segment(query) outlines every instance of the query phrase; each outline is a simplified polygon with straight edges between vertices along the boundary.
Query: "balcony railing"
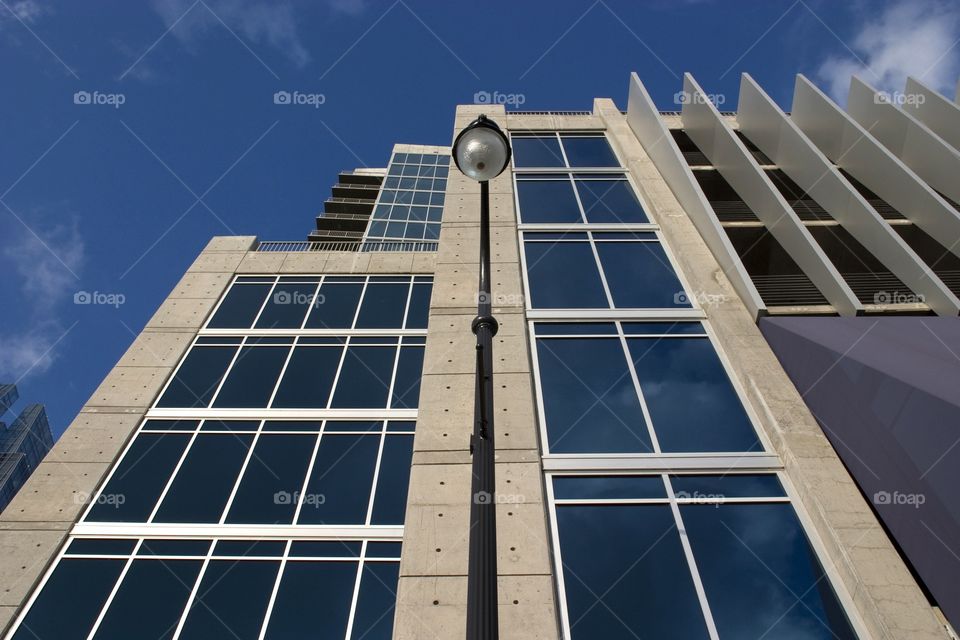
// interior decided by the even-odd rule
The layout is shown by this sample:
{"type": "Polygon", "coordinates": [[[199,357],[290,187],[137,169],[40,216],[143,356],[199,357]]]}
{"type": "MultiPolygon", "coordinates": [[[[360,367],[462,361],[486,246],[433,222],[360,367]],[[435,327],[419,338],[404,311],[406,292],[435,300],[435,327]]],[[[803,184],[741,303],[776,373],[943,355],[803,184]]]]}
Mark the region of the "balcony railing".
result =
{"type": "Polygon", "coordinates": [[[266,241],[260,242],[257,248],[257,252],[311,252],[315,251],[338,252],[433,252],[437,251],[438,242],[410,241],[366,241],[346,240],[344,241],[266,241]]]}

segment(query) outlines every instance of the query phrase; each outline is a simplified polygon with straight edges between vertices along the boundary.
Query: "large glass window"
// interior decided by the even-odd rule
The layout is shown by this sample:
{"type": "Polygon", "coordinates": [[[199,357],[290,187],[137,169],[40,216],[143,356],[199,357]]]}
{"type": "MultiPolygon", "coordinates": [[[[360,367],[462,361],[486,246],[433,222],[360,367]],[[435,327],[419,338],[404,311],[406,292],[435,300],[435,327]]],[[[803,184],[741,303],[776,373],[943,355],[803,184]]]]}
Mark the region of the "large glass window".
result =
{"type": "Polygon", "coordinates": [[[400,544],[362,541],[347,542],[279,539],[267,542],[253,540],[215,541],[206,539],[184,541],[135,539],[124,549],[106,539],[74,540],[54,566],[43,589],[13,633],[15,640],[83,640],[92,635],[96,640],[171,639],[182,623],[178,638],[209,640],[213,638],[274,639],[313,637],[348,639],[390,638],[392,632],[399,563],[400,544]]]}
{"type": "Polygon", "coordinates": [[[535,309],[690,308],[689,300],[659,241],[653,232],[523,232],[525,265],[530,295],[530,306],[535,309]]]}
{"type": "Polygon", "coordinates": [[[754,638],[767,637],[853,640],[856,636],[775,474],[709,476],[659,475],[625,476],[552,476],[553,509],[560,545],[559,565],[563,567],[562,597],[563,617],[571,638],[628,637],[643,629],[651,637],[708,638],[708,621],[714,625],[720,638],[754,638]],[[703,585],[703,596],[694,589],[695,579],[703,585]],[[690,546],[685,548],[680,534],[684,531],[690,546]]]}
{"type": "Polygon", "coordinates": [[[596,168],[621,167],[620,163],[603,133],[582,133],[565,132],[561,133],[512,133],[511,138],[515,168],[546,168],[561,167],[596,168]]]}
{"type": "Polygon", "coordinates": [[[517,173],[516,184],[520,222],[529,223],[569,224],[574,223],[628,223],[633,224],[650,223],[625,174],[517,173]]]}
{"type": "Polygon", "coordinates": [[[632,453],[741,452],[762,450],[747,414],[713,346],[699,322],[671,323],[539,323],[534,324],[538,379],[549,453],[632,453]]]}
{"type": "Polygon", "coordinates": [[[207,329],[374,329],[425,329],[433,276],[282,276],[278,277],[240,276],[234,282],[208,323],[207,329]]]}
{"type": "Polygon", "coordinates": [[[383,239],[436,241],[439,237],[440,224],[450,160],[450,156],[445,154],[395,153],[390,161],[386,178],[376,203],[367,231],[367,239],[383,239]]]}
{"type": "Polygon", "coordinates": [[[403,525],[415,423],[411,421],[299,420],[233,421],[205,420],[182,426],[175,421],[149,420],[141,428],[103,489],[94,497],[85,522],[147,522],[171,524],[264,524],[403,525]]]}

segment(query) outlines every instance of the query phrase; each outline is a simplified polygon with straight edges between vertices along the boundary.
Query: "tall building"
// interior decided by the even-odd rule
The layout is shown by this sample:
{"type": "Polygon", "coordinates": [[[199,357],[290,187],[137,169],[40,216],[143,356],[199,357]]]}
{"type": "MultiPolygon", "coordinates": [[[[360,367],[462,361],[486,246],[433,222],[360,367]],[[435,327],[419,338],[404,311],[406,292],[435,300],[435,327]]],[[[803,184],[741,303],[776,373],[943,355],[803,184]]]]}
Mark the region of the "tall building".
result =
{"type": "MultiPolygon", "coordinates": [[[[0,421],[0,512],[6,507],[32,474],[54,443],[44,407],[38,404],[30,404],[20,413],[9,427],[0,421]]],[[[16,386],[11,384],[2,384],[0,388],[0,417],[10,410],[19,398],[16,386]]]]}
{"type": "MultiPolygon", "coordinates": [[[[804,378],[840,348],[842,323],[927,322],[949,346],[960,306],[945,268],[923,251],[958,240],[949,179],[932,185],[859,123],[854,100],[844,113],[801,77],[791,115],[785,115],[745,76],[738,113],[719,113],[689,75],[678,112],[659,112],[635,75],[626,112],[601,98],[590,112],[505,112],[501,106],[458,106],[450,138],[483,112],[510,133],[512,167],[490,183],[493,305],[500,327],[494,342],[500,636],[507,638],[821,638],[948,639],[950,609],[892,522],[908,512],[879,509],[843,441],[818,414],[820,381],[804,378]]],[[[465,635],[475,351],[470,325],[476,313],[480,188],[452,167],[449,147],[397,144],[384,170],[343,173],[307,241],[275,242],[240,236],[213,238],[0,520],[6,634],[16,640],[136,638],[453,638],[465,635]]],[[[827,405],[846,398],[844,424],[900,470],[898,482],[955,427],[950,391],[922,363],[937,361],[940,375],[956,371],[928,342],[905,340],[890,347],[917,355],[912,369],[896,356],[846,361],[842,352],[820,375],[840,370],[827,405]],[[925,392],[938,399],[934,425],[913,425],[902,410],[925,392]],[[871,423],[870,413],[889,406],[887,422],[871,423]]],[[[920,478],[943,484],[957,473],[944,446],[944,464],[920,478]]],[[[904,141],[903,155],[922,164],[924,156],[904,141]]],[[[892,324],[878,336],[917,330],[892,324]]],[[[953,117],[949,102],[932,119],[953,117]]]]}

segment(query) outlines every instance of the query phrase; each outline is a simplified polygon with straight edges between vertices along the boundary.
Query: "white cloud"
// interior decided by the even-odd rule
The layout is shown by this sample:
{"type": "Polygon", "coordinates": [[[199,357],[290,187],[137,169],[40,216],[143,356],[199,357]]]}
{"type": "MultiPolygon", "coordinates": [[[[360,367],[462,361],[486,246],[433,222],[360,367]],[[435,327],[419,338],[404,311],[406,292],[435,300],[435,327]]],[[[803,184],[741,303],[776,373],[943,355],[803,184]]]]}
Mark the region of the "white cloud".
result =
{"type": "MultiPolygon", "coordinates": [[[[941,0],[899,0],[887,6],[879,16],[873,19],[867,18],[862,28],[848,45],[855,54],[832,55],[823,62],[816,73],[817,77],[826,84],[828,93],[840,102],[845,103],[852,75],[857,75],[878,89],[890,92],[903,91],[907,75],[915,76],[936,89],[952,95],[960,68],[960,45],[955,46],[960,24],[960,4],[941,0]]],[[[875,3],[866,3],[872,9],[875,3]]]]}
{"type": "Polygon", "coordinates": [[[304,66],[310,59],[309,53],[303,45],[297,31],[297,21],[292,4],[282,1],[268,2],[264,0],[206,0],[194,6],[195,0],[154,0],[153,6],[168,28],[172,27],[172,34],[186,45],[190,46],[212,29],[223,29],[225,24],[247,42],[256,44],[264,43],[279,50],[298,66],[304,66]]]}
{"type": "Polygon", "coordinates": [[[0,29],[14,23],[21,22],[28,24],[34,23],[42,16],[48,12],[48,7],[43,6],[36,0],[18,0],[20,1],[8,2],[4,5],[0,5],[0,29]]]}

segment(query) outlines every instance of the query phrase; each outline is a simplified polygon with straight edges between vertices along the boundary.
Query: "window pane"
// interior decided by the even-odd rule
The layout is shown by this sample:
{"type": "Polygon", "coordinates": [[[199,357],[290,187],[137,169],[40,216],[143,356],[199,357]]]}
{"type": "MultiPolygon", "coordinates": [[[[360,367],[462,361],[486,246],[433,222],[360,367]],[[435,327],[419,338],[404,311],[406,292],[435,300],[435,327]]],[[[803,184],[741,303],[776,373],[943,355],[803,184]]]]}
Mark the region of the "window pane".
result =
{"type": "Polygon", "coordinates": [[[401,348],[391,404],[392,408],[417,408],[419,400],[420,386],[424,354],[424,347],[405,346],[401,348]]]}
{"type": "Polygon", "coordinates": [[[385,439],[376,492],[372,521],[373,525],[389,524],[402,525],[404,520],[412,457],[413,438],[409,436],[392,436],[385,439]]]}
{"type": "Polygon", "coordinates": [[[210,322],[208,327],[215,328],[249,328],[253,323],[267,295],[271,289],[271,284],[245,284],[232,286],[210,322]]]}
{"type": "Polygon", "coordinates": [[[85,640],[125,564],[125,560],[85,559],[64,559],[58,565],[40,592],[12,640],[85,640]]]}
{"type": "Polygon", "coordinates": [[[317,283],[302,283],[296,284],[278,283],[271,293],[263,310],[256,324],[256,328],[294,328],[299,329],[308,310],[313,303],[317,283]]]}
{"type": "Polygon", "coordinates": [[[605,137],[601,136],[595,137],[567,136],[561,136],[568,161],[571,167],[617,167],[621,166],[605,137]]]}
{"type": "Polygon", "coordinates": [[[600,453],[653,452],[640,404],[620,341],[616,339],[539,339],[537,343],[541,385],[550,453],[600,453]]]}
{"type": "Polygon", "coordinates": [[[280,564],[276,561],[255,561],[211,560],[206,570],[180,636],[180,640],[210,640],[214,639],[235,640],[257,640],[269,600],[280,564]]]}
{"type": "Polygon", "coordinates": [[[86,519],[90,521],[139,522],[146,521],[190,439],[188,434],[139,434],[106,485],[86,519]]]}
{"type": "Polygon", "coordinates": [[[363,572],[352,632],[351,640],[391,640],[392,634],[399,570],[399,563],[364,563],[363,572]]]}
{"type": "Polygon", "coordinates": [[[247,408],[252,407],[266,407],[287,357],[290,347],[243,347],[215,401],[213,406],[218,407],[247,408]]]}
{"type": "Polygon", "coordinates": [[[215,523],[219,521],[253,440],[253,434],[217,435],[199,434],[195,440],[181,466],[154,519],[155,522],[198,523],[215,523]]]}
{"type": "Polygon", "coordinates": [[[624,180],[577,180],[577,187],[588,223],[648,223],[648,219],[628,182],[624,180]]]}
{"type": "Polygon", "coordinates": [[[563,158],[558,141],[554,135],[549,136],[511,137],[511,143],[515,167],[564,167],[563,158]]]}
{"type": "Polygon", "coordinates": [[[629,338],[628,343],[637,374],[658,440],[663,452],[696,452],[761,450],[760,445],[749,419],[710,341],[704,338],[629,338]]]}
{"type": "Polygon", "coordinates": [[[296,496],[301,491],[317,436],[292,434],[260,434],[226,519],[228,523],[288,524],[292,521],[297,502],[296,496]]]}
{"type": "Polygon", "coordinates": [[[406,323],[406,329],[427,329],[429,308],[432,290],[432,284],[426,283],[416,283],[413,287],[406,323]]]}
{"type": "Polygon", "coordinates": [[[553,481],[554,495],[555,499],[607,499],[618,498],[622,499],[665,498],[667,493],[660,475],[654,476],[554,476],[553,481]]]}
{"type": "Polygon", "coordinates": [[[556,509],[569,620],[572,639],[627,638],[642,629],[643,637],[696,639],[709,637],[700,605],[669,505],[593,506],[560,506],[556,509]]]}
{"type": "Polygon", "coordinates": [[[207,407],[214,393],[236,352],[236,347],[193,347],[180,367],[176,375],[158,402],[157,407],[207,407]]]}
{"type": "Polygon", "coordinates": [[[334,378],[340,361],[343,348],[339,347],[297,347],[291,357],[279,386],[272,406],[276,408],[326,408],[334,378]]]}
{"type": "Polygon", "coordinates": [[[344,638],[352,599],[358,564],[354,562],[325,562],[291,561],[286,564],[264,640],[290,640],[310,638],[344,638]]]}
{"type": "Polygon", "coordinates": [[[590,245],[584,242],[525,242],[525,253],[532,308],[610,308],[608,303],[590,245]]]}
{"type": "Polygon", "coordinates": [[[565,177],[561,180],[518,180],[517,184],[520,216],[522,223],[581,223],[583,219],[570,181],[565,177]]]}
{"type": "Polygon", "coordinates": [[[371,282],[367,286],[361,305],[360,311],[357,321],[356,328],[402,328],[405,309],[408,295],[409,285],[398,283],[375,283],[371,282]]]}
{"type": "Polygon", "coordinates": [[[683,475],[671,476],[671,483],[675,493],[679,496],[680,492],[687,493],[689,498],[698,495],[712,495],[729,498],[740,497],[786,497],[785,492],[777,476],[773,474],[729,474],[725,475],[683,475]]]}
{"type": "Polygon", "coordinates": [[[306,328],[351,328],[363,287],[363,283],[335,283],[325,282],[320,289],[314,306],[307,320],[306,328]]]}
{"type": "Polygon", "coordinates": [[[316,460],[304,498],[298,522],[302,524],[361,524],[365,523],[381,439],[380,434],[372,435],[324,435],[321,439],[316,460]]]}
{"type": "Polygon", "coordinates": [[[597,242],[596,246],[616,308],[667,308],[680,306],[689,307],[689,303],[681,285],[660,244],[651,242],[597,242]]]}
{"type": "Polygon", "coordinates": [[[339,379],[331,404],[332,408],[385,408],[393,370],[396,347],[382,347],[358,346],[347,349],[339,379]]]}
{"type": "Polygon", "coordinates": [[[202,560],[138,560],[133,562],[113,600],[93,640],[127,640],[133,638],[141,638],[153,640],[169,640],[173,635],[202,565],[202,560]]]}
{"type": "Polygon", "coordinates": [[[856,637],[790,504],[724,504],[719,505],[680,505],[681,513],[720,637],[754,637],[852,640],[856,637]]]}

